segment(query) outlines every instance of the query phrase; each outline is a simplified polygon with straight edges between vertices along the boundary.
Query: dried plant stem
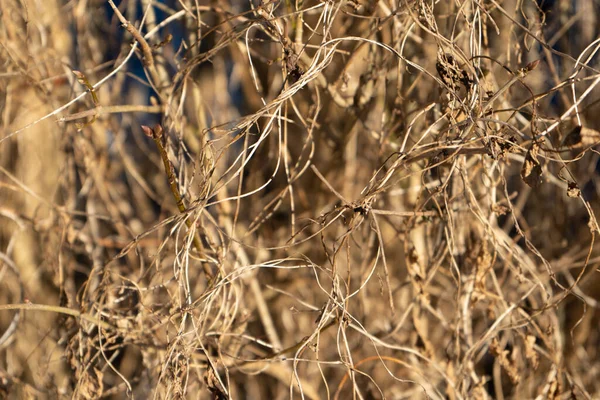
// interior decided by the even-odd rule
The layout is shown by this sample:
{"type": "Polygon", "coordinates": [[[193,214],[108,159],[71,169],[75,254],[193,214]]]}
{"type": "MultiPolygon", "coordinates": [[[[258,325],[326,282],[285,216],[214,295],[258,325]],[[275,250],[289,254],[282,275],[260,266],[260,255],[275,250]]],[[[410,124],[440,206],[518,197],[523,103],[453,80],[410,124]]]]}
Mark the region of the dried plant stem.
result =
{"type": "Polygon", "coordinates": [[[108,330],[114,330],[117,328],[106,322],[101,320],[97,317],[87,314],[79,312],[79,311],[64,307],[40,304],[24,303],[26,304],[0,304],[0,311],[11,310],[28,310],[52,312],[68,315],[84,320],[97,325],[103,329],[108,330]]]}
{"type": "MultiPolygon", "coordinates": [[[[290,346],[275,353],[256,360],[245,361],[240,363],[236,364],[236,366],[243,366],[275,360],[279,357],[292,355],[304,346],[306,345],[309,339],[305,338],[300,341],[290,346]]],[[[338,318],[334,318],[329,322],[325,325],[320,328],[318,333],[322,334],[334,325],[338,324],[339,320],[338,318]]]]}
{"type": "Polygon", "coordinates": [[[115,13],[115,14],[126,30],[131,33],[134,38],[139,44],[143,54],[143,64],[148,70],[151,80],[155,85],[159,85],[160,83],[159,75],[155,65],[152,50],[146,40],[141,34],[137,28],[126,19],[116,6],[112,0],[109,0],[109,3],[115,13]]]}
{"type": "MultiPolygon", "coordinates": [[[[163,142],[164,135],[161,125],[158,125],[153,129],[147,126],[141,126],[146,135],[154,140],[162,160],[172,194],[179,210],[183,215],[187,210],[183,198],[179,192],[177,182],[173,165],[169,158],[168,154],[163,142]]],[[[193,238],[194,247],[196,248],[200,258],[204,259],[205,257],[203,245],[197,230],[194,229],[193,238]]],[[[213,274],[207,263],[203,262],[203,269],[207,279],[212,280],[213,274]]],[[[188,229],[193,229],[193,223],[190,218],[186,218],[185,222],[188,229]]]]}
{"type": "Polygon", "coordinates": [[[59,122],[67,122],[92,116],[93,117],[97,117],[101,115],[127,113],[139,112],[150,113],[164,113],[164,107],[159,105],[151,105],[147,106],[143,105],[116,105],[114,106],[98,106],[94,108],[62,117],[56,120],[59,122]]]}

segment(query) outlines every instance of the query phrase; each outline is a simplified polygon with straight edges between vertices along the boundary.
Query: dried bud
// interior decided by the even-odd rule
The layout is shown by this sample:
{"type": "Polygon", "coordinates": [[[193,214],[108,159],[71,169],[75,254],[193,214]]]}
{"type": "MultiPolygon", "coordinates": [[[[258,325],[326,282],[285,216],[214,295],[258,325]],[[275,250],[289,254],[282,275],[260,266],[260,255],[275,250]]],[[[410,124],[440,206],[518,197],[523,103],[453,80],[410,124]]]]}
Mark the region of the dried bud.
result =
{"type": "Polygon", "coordinates": [[[154,138],[154,132],[150,127],[143,125],[141,127],[145,134],[147,136],[150,138],[154,138]]]}
{"type": "Polygon", "coordinates": [[[72,72],[75,76],[77,78],[78,82],[85,85],[86,80],[84,74],[77,70],[72,70],[72,72]]]}
{"type": "Polygon", "coordinates": [[[539,65],[540,61],[540,59],[536,59],[538,60],[535,60],[526,65],[525,69],[526,73],[533,71],[539,65]]]}
{"type": "Polygon", "coordinates": [[[163,134],[163,129],[161,125],[159,124],[157,124],[154,129],[154,133],[156,138],[162,138],[163,134]]]}

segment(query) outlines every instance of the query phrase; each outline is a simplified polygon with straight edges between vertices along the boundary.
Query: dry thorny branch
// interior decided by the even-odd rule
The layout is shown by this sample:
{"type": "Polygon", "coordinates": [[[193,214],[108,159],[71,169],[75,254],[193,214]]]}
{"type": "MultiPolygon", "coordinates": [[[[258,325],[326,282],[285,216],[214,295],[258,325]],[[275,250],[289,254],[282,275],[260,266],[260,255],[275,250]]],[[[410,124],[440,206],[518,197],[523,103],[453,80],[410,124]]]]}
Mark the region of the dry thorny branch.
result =
{"type": "Polygon", "coordinates": [[[0,397],[154,398],[416,398],[448,399],[595,398],[599,395],[600,253],[596,242],[599,189],[598,159],[599,5],[592,1],[323,1],[80,0],[66,1],[1,0],[0,5],[0,285],[0,397]]]}

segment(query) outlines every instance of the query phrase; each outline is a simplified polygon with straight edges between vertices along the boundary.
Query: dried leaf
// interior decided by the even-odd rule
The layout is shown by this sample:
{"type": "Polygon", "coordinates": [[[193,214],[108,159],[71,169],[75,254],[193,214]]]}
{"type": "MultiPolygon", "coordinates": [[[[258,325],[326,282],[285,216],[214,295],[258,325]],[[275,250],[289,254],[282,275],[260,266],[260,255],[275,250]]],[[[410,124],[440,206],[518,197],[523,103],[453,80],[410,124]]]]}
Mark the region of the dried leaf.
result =
{"type": "Polygon", "coordinates": [[[599,143],[600,143],[600,132],[596,130],[590,128],[582,127],[581,130],[581,140],[584,147],[593,146],[599,143]]]}
{"type": "Polygon", "coordinates": [[[538,369],[539,363],[539,356],[537,352],[534,347],[536,341],[536,337],[532,335],[527,335],[525,342],[525,356],[529,361],[534,370],[538,369]]]}
{"type": "Polygon", "coordinates": [[[206,383],[209,390],[212,394],[214,399],[223,400],[229,399],[229,396],[220,383],[216,375],[214,370],[212,368],[208,368],[206,373],[204,377],[206,383]]]}
{"type": "Polygon", "coordinates": [[[79,379],[79,390],[78,394],[80,398],[87,399],[95,399],[100,398],[103,393],[104,389],[103,382],[103,375],[102,371],[94,367],[94,368],[89,369],[84,373],[83,373],[79,379]]]}
{"type": "Polygon", "coordinates": [[[456,90],[460,82],[465,88],[469,89],[472,83],[472,81],[465,70],[461,68],[459,64],[452,55],[449,54],[439,53],[436,65],[436,69],[440,77],[448,87],[456,90]]]}
{"type": "Polygon", "coordinates": [[[519,373],[518,368],[514,364],[509,358],[510,352],[501,348],[500,344],[495,337],[490,344],[490,352],[499,362],[504,371],[506,372],[513,385],[517,385],[521,381],[521,377],[519,373]]]}
{"type": "Polygon", "coordinates": [[[510,210],[507,206],[499,204],[500,203],[494,203],[491,207],[491,211],[495,213],[497,216],[501,216],[507,214],[510,210]]]}
{"type": "Polygon", "coordinates": [[[581,192],[576,182],[568,182],[567,195],[572,198],[575,198],[580,196],[581,192]]]}
{"type": "Polygon", "coordinates": [[[572,149],[577,149],[591,147],[599,143],[600,143],[600,132],[593,129],[580,126],[576,126],[566,137],[564,141],[564,145],[572,149]]]}
{"type": "MultiPolygon", "coordinates": [[[[590,219],[588,222],[588,226],[590,229],[591,233],[598,232],[600,232],[600,228],[593,212],[590,212],[589,215],[590,219]]],[[[586,202],[586,207],[589,211],[591,208],[589,202],[586,202]]]]}
{"type": "Polygon", "coordinates": [[[576,126],[576,127],[572,129],[572,130],[565,138],[563,143],[570,148],[575,148],[581,145],[582,139],[581,133],[582,127],[583,126],[576,126]]]}
{"type": "Polygon", "coordinates": [[[540,147],[539,143],[533,142],[526,155],[525,160],[523,164],[521,172],[521,176],[524,182],[528,185],[533,188],[537,187],[542,181],[541,179],[542,171],[541,165],[538,160],[537,157],[540,147]]]}

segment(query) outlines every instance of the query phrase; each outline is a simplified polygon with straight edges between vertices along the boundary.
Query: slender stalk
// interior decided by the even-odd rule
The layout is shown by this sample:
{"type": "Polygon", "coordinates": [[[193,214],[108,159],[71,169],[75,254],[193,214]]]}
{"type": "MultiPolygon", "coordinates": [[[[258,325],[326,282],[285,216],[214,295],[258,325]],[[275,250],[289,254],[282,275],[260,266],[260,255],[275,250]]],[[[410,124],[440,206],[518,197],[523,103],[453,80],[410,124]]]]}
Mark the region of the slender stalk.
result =
{"type": "Polygon", "coordinates": [[[106,330],[113,330],[117,328],[102,320],[98,317],[83,313],[76,310],[64,307],[40,304],[25,303],[23,304],[4,304],[0,305],[0,311],[11,310],[33,310],[38,311],[53,312],[67,315],[84,320],[97,325],[106,330]]]}
{"type": "MultiPolygon", "coordinates": [[[[145,134],[153,139],[156,145],[162,160],[163,164],[168,180],[172,194],[178,208],[181,213],[186,213],[187,211],[183,198],[180,193],[177,184],[176,176],[173,164],[170,160],[164,144],[164,133],[161,125],[158,123],[154,129],[147,126],[142,125],[142,128],[145,134]]],[[[204,252],[203,245],[197,230],[194,230],[193,241],[195,247],[198,253],[200,258],[204,258],[204,252]]],[[[212,280],[213,274],[208,264],[203,262],[203,269],[207,279],[212,280]]],[[[186,217],[185,222],[188,229],[193,229],[192,219],[186,217]]]]}
{"type": "Polygon", "coordinates": [[[159,77],[154,60],[151,48],[144,37],[141,34],[137,28],[127,20],[116,6],[112,0],[108,0],[109,4],[115,13],[115,14],[125,29],[132,34],[134,38],[139,44],[143,54],[143,63],[145,67],[147,67],[154,84],[159,85],[160,83],[159,77]]]}

